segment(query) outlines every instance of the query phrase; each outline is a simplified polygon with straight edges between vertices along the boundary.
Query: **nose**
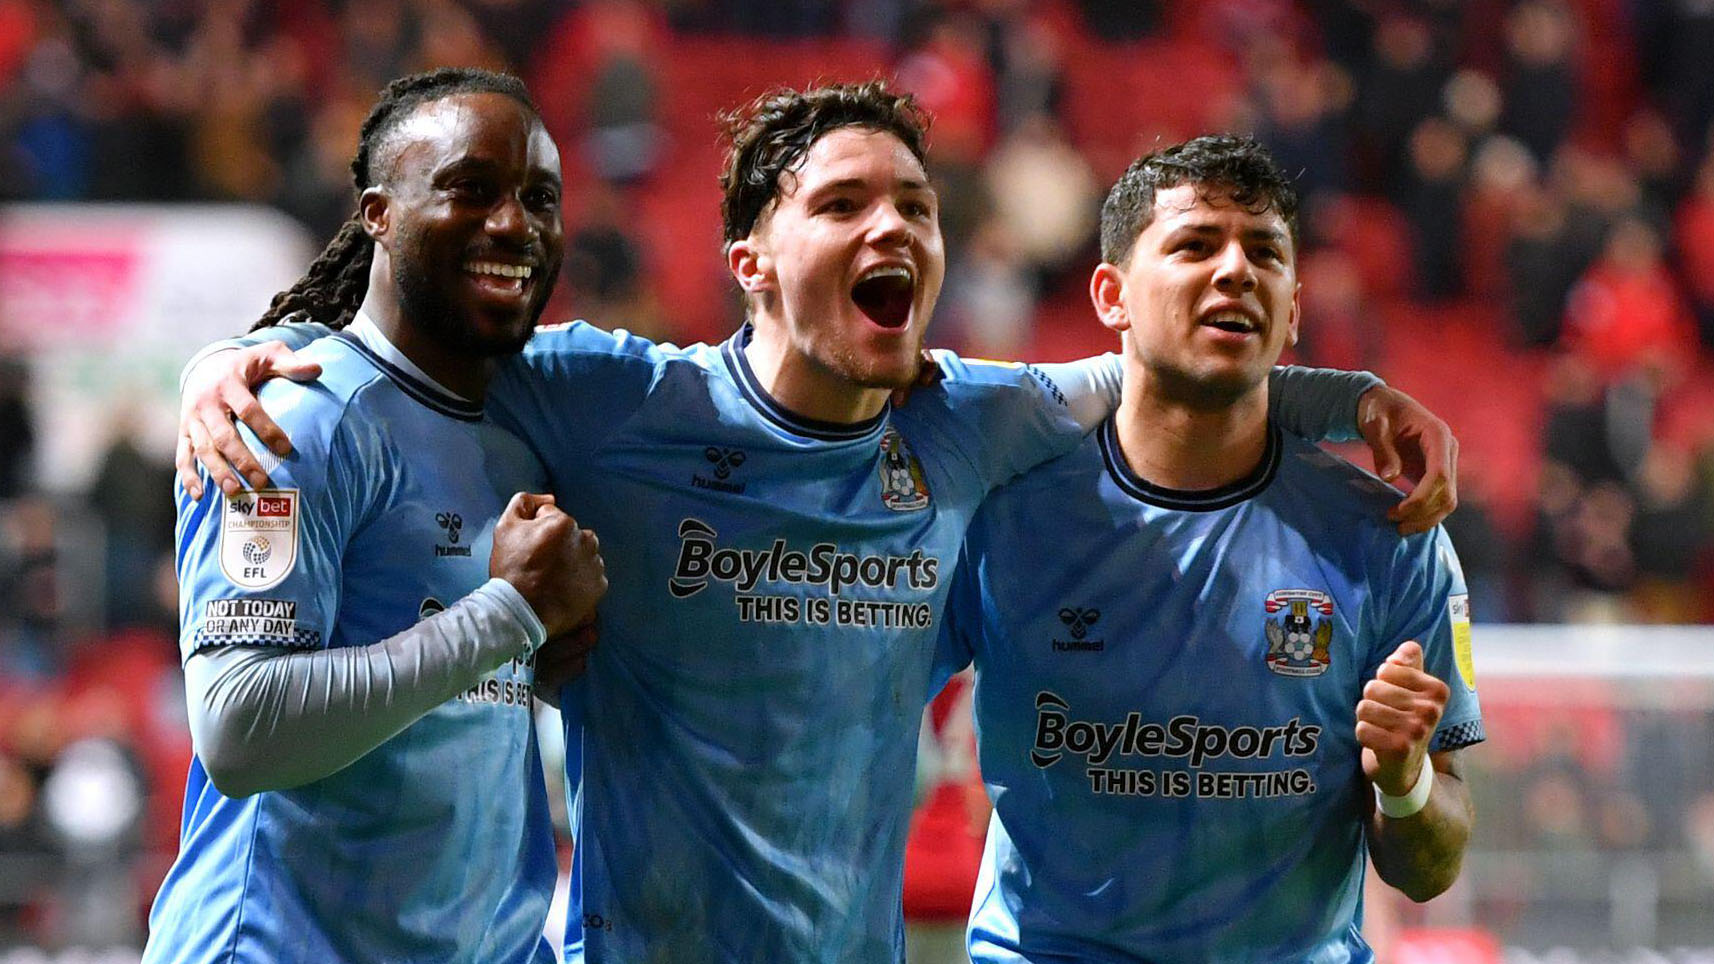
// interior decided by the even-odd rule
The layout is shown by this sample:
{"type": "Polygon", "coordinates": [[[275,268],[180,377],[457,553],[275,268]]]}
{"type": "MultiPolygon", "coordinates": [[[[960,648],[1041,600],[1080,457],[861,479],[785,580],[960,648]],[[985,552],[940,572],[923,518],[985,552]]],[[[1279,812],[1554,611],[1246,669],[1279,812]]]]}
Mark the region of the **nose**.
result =
{"type": "Polygon", "coordinates": [[[506,193],[490,210],[486,225],[487,232],[496,237],[524,243],[534,240],[538,230],[522,201],[515,193],[506,193]]]}
{"type": "Polygon", "coordinates": [[[1234,240],[1223,247],[1217,258],[1214,282],[1217,289],[1225,293],[1237,292],[1241,293],[1253,290],[1257,284],[1257,279],[1251,262],[1242,245],[1234,240]]]}
{"type": "Polygon", "coordinates": [[[910,236],[910,224],[893,203],[884,202],[877,205],[876,214],[871,223],[868,234],[870,242],[879,246],[895,246],[907,243],[910,236]]]}

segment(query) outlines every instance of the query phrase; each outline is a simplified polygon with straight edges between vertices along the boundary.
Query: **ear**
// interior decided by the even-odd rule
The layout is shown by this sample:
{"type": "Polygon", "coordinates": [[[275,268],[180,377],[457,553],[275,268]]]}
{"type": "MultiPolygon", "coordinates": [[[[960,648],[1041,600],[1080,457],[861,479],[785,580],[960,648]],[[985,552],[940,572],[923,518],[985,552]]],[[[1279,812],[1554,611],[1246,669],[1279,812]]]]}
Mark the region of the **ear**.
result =
{"type": "Polygon", "coordinates": [[[726,252],[729,270],[747,296],[775,289],[777,285],[771,256],[753,234],[729,245],[726,252]]]}
{"type": "Polygon", "coordinates": [[[1292,346],[1297,346],[1299,339],[1299,329],[1301,317],[1300,298],[1302,285],[1300,281],[1294,288],[1292,299],[1291,310],[1288,326],[1288,343],[1292,346]]]}
{"type": "Polygon", "coordinates": [[[364,190],[360,196],[358,216],[366,234],[373,240],[381,242],[390,234],[390,198],[383,188],[374,185],[364,190]]]}
{"type": "Polygon", "coordinates": [[[1125,332],[1132,326],[1128,311],[1123,303],[1124,279],[1121,269],[1111,263],[1103,262],[1095,268],[1090,281],[1090,297],[1098,317],[1103,325],[1116,332],[1125,332]]]}

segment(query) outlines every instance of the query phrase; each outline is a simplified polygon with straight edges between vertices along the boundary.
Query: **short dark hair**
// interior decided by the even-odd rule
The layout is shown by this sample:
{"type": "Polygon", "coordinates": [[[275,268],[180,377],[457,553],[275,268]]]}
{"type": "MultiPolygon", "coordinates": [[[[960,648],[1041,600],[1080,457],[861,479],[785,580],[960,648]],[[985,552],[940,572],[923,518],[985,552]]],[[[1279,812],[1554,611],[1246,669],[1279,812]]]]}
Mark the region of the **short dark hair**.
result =
{"type": "MultiPolygon", "coordinates": [[[[397,78],[387,85],[362,124],[358,149],[350,165],[357,196],[380,180],[377,163],[386,139],[420,105],[464,93],[497,93],[514,99],[539,119],[540,114],[522,81],[515,76],[472,68],[444,68],[397,78]]],[[[351,321],[366,294],[374,246],[364,231],[359,217],[355,214],[346,221],[299,281],[278,295],[252,330],[270,326],[296,315],[340,330],[351,321]]]]}
{"type": "Polygon", "coordinates": [[[788,88],[773,89],[739,109],[719,115],[728,147],[721,176],[723,239],[727,245],[749,235],[764,209],[779,196],[781,175],[797,168],[813,145],[827,133],[851,126],[896,135],[919,161],[925,163],[928,116],[909,93],[894,93],[883,81],[873,80],[858,84],[830,84],[801,91],[788,88]]]}
{"type": "Polygon", "coordinates": [[[1138,238],[1154,219],[1156,193],[1186,184],[1218,192],[1257,214],[1275,210],[1285,222],[1295,247],[1298,237],[1298,196],[1290,180],[1279,168],[1266,148],[1250,138],[1224,134],[1202,136],[1149,153],[1133,162],[1109,192],[1102,207],[1100,233],[1101,255],[1105,262],[1118,265],[1128,258],[1138,238]]]}

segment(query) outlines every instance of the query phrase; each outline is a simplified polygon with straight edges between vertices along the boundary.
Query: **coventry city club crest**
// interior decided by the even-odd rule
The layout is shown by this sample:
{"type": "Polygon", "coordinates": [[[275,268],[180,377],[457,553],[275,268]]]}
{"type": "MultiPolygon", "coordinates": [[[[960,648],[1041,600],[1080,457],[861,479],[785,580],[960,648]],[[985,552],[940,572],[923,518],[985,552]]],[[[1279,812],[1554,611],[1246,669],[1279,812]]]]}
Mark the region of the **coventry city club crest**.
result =
{"type": "Polygon", "coordinates": [[[881,457],[879,471],[882,500],[886,507],[894,511],[910,511],[924,508],[929,504],[930,496],[921,464],[896,429],[888,425],[880,441],[881,457]]]}
{"type": "Polygon", "coordinates": [[[1269,617],[1264,623],[1269,646],[1266,657],[1267,667],[1276,674],[1292,677],[1315,677],[1324,674],[1330,665],[1330,645],[1333,634],[1333,599],[1325,593],[1306,589],[1282,589],[1270,593],[1265,599],[1264,608],[1269,617]]]}

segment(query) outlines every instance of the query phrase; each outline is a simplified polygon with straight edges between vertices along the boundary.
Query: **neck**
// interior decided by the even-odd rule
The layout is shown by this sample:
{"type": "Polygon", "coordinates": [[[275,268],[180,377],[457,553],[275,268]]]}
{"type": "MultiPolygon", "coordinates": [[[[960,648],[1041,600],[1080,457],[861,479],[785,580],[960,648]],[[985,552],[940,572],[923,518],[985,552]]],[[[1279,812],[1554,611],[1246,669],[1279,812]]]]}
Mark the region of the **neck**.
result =
{"type": "Polygon", "coordinates": [[[457,350],[407,318],[392,281],[383,248],[377,247],[371,270],[368,288],[359,310],[370,318],[385,337],[408,359],[439,385],[469,401],[480,402],[496,369],[496,360],[491,358],[473,359],[469,352],[457,350]]]}
{"type": "Polygon", "coordinates": [[[1128,357],[1119,407],[1115,416],[1119,444],[1128,465],[1137,476],[1157,486],[1185,491],[1211,490],[1237,481],[1254,471],[1265,455],[1267,440],[1267,384],[1265,380],[1230,404],[1210,406],[1176,397],[1159,376],[1151,375],[1133,358],[1128,357]]]}
{"type": "Polygon", "coordinates": [[[750,367],[764,390],[779,404],[795,415],[810,420],[839,424],[855,424],[875,417],[884,408],[892,389],[866,387],[831,369],[807,353],[796,349],[790,343],[784,322],[752,324],[752,337],[743,350],[750,367]]]}

